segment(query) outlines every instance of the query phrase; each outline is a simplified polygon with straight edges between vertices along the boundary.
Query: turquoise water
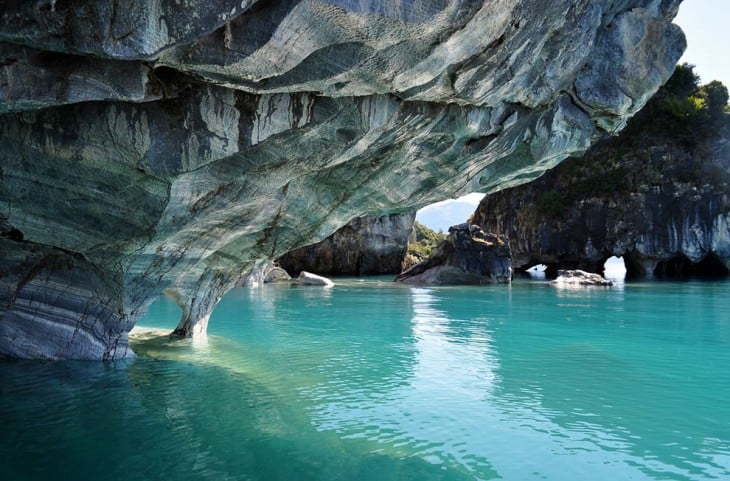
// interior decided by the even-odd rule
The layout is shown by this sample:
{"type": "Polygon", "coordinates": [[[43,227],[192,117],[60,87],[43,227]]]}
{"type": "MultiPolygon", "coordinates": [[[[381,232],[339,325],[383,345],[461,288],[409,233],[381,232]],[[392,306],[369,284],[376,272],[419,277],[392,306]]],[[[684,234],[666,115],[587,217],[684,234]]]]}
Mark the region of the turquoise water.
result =
{"type": "Polygon", "coordinates": [[[542,282],[518,280],[511,287],[413,288],[375,280],[343,280],[333,289],[279,286],[233,290],[212,314],[207,341],[169,341],[151,328],[173,329],[180,310],[164,298],[153,305],[134,341],[138,358],[118,363],[5,361],[0,364],[0,477],[10,480],[383,480],[730,480],[730,282],[684,282],[628,283],[609,290],[559,291],[542,282]]]}

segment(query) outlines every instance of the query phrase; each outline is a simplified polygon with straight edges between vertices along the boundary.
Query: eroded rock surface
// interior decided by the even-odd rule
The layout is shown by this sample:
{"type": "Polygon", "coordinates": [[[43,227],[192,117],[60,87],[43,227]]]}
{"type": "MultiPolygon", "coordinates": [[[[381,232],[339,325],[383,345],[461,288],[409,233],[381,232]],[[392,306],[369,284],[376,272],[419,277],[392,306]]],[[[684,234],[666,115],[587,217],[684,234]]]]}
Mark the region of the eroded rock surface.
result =
{"type": "Polygon", "coordinates": [[[403,272],[396,277],[396,281],[411,284],[424,284],[447,285],[507,283],[511,282],[512,276],[510,247],[508,239],[483,232],[478,226],[465,223],[450,227],[448,237],[436,247],[430,257],[403,272]]]}
{"type": "Polygon", "coordinates": [[[304,271],[301,271],[297,278],[297,284],[304,286],[313,286],[332,287],[334,286],[334,282],[326,277],[304,271]]]}
{"type": "MultiPolygon", "coordinates": [[[[547,265],[547,275],[555,275],[559,269],[579,269],[602,274],[607,259],[613,256],[623,257],[629,277],[662,277],[725,276],[730,270],[730,136],[721,130],[711,131],[708,138],[689,143],[675,132],[667,131],[658,135],[647,135],[645,130],[638,129],[602,142],[580,159],[569,159],[531,184],[495,193],[482,200],[473,220],[484,228],[505,235],[510,239],[515,270],[524,270],[538,264],[547,265]]],[[[656,118],[647,118],[647,122],[657,122],[656,118]]]]}
{"type": "Polygon", "coordinates": [[[379,275],[399,273],[405,256],[415,217],[415,212],[411,212],[356,218],[319,243],[291,251],[277,259],[277,263],[288,272],[295,275],[303,270],[328,275],[379,275]]]}
{"type": "Polygon", "coordinates": [[[606,279],[601,275],[580,270],[559,270],[557,278],[549,283],[555,287],[566,288],[599,287],[609,287],[613,285],[612,281],[606,279]]]}
{"type": "Polygon", "coordinates": [[[290,250],[323,239],[355,217],[411,209],[471,191],[490,192],[531,180],[569,155],[581,153],[597,138],[622,126],[668,77],[684,46],[683,33],[671,22],[680,0],[539,0],[368,2],[335,1],[229,2],[220,0],[173,2],[158,0],[125,4],[110,0],[4,2],[0,7],[0,244],[0,356],[111,359],[130,355],[126,334],[163,289],[183,308],[178,334],[202,333],[219,298],[255,267],[290,250]]]}

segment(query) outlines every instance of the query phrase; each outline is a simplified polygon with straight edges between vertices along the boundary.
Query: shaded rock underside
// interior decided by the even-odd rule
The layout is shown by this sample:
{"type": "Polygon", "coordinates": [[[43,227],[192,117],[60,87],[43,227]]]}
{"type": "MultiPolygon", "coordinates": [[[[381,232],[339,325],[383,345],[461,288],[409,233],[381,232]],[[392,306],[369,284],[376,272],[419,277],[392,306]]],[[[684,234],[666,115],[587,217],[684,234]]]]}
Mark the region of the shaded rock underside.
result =
{"type": "Polygon", "coordinates": [[[122,7],[115,0],[6,2],[0,5],[0,262],[0,356],[110,359],[128,356],[127,333],[164,289],[184,310],[177,332],[201,334],[217,301],[250,270],[294,248],[318,242],[355,217],[401,212],[471,191],[491,192],[531,180],[569,155],[579,154],[601,135],[620,129],[668,77],[685,44],[681,30],[670,24],[680,0],[548,1],[531,0],[372,2],[293,0],[273,2],[205,0],[133,2],[122,7]]]}

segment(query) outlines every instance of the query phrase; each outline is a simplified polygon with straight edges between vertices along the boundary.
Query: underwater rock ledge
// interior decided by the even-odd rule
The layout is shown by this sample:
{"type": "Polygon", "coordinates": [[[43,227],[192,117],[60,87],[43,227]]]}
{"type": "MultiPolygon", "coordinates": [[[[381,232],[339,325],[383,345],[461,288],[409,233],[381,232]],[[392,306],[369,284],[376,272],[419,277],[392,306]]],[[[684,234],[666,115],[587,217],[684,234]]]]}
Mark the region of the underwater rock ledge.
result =
{"type": "Polygon", "coordinates": [[[472,191],[490,192],[527,182],[570,155],[582,154],[596,139],[621,128],[670,75],[686,44],[682,32],[671,23],[681,1],[638,0],[394,2],[301,1],[263,2],[189,1],[184,9],[173,2],[137,2],[119,10],[114,0],[7,2],[0,8],[0,313],[0,357],[114,359],[131,355],[126,335],[163,289],[177,301],[183,312],[177,333],[204,335],[209,315],[222,296],[252,269],[291,250],[321,240],[355,217],[399,212],[472,191]]]}

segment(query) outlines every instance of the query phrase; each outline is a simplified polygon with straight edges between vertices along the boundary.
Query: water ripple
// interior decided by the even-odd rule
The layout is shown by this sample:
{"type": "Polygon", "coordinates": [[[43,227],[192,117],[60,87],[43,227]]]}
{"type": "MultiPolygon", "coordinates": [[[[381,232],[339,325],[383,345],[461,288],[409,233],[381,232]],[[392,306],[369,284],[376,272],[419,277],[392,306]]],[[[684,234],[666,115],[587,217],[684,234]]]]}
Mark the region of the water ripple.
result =
{"type": "MultiPolygon", "coordinates": [[[[210,334],[205,342],[173,341],[158,331],[139,331],[132,341],[139,358],[117,364],[0,362],[0,415],[6,435],[0,439],[0,460],[4,478],[51,480],[66,472],[83,479],[389,480],[410,479],[472,480],[481,479],[701,480],[730,478],[730,323],[724,314],[730,310],[730,284],[697,285],[692,283],[625,284],[619,293],[607,291],[565,295],[536,282],[515,283],[512,287],[420,288],[344,281],[325,295],[320,290],[279,288],[233,291],[211,317],[210,334]]],[[[173,328],[178,314],[163,305],[152,308],[149,326],[173,328]]]]}

